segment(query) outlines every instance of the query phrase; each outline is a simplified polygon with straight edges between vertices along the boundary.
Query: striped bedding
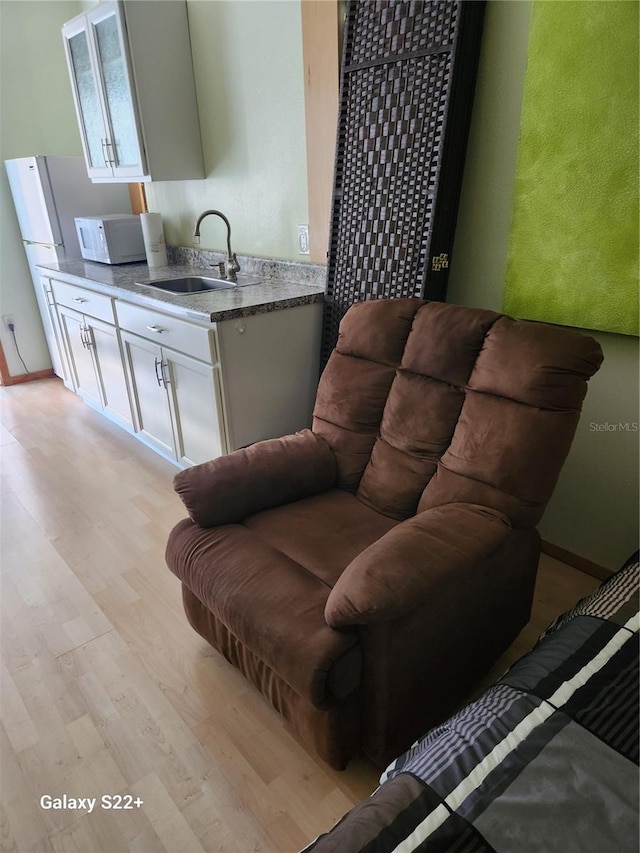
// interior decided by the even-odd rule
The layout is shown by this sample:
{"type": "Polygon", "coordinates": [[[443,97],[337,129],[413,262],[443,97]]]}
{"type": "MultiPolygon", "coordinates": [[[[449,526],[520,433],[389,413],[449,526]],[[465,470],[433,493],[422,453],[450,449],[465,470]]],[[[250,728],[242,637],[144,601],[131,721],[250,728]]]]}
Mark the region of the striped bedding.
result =
{"type": "Polygon", "coordinates": [[[333,829],[305,848],[305,853],[545,853],[638,853],[638,594],[640,573],[637,555],[625,567],[548,628],[532,651],[515,663],[503,677],[474,702],[427,735],[384,770],[378,790],[368,800],[352,809],[333,829]]]}

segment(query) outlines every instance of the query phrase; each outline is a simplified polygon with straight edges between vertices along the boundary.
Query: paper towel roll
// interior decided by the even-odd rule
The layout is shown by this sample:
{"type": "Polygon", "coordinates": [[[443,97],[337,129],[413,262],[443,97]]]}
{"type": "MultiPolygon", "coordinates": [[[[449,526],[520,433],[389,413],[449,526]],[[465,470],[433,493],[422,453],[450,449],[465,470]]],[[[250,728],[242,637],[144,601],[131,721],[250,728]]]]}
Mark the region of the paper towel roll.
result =
{"type": "Polygon", "coordinates": [[[149,267],[161,267],[167,265],[167,254],[162,221],[162,217],[160,213],[141,213],[140,216],[143,238],[147,261],[149,267]]]}

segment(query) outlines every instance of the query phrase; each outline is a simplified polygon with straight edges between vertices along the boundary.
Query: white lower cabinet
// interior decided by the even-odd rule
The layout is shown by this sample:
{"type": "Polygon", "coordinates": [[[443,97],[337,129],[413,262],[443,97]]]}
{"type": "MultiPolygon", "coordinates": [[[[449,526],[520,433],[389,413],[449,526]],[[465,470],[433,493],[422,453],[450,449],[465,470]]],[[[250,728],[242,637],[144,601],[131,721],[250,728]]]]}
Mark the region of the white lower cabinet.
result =
{"type": "Polygon", "coordinates": [[[76,277],[43,277],[43,292],[64,361],[65,384],[92,406],[181,468],[202,463],[262,439],[273,438],[310,426],[318,374],[322,305],[317,303],[211,323],[201,322],[123,300],[98,289],[80,285],[76,277]]]}
{"type": "Polygon", "coordinates": [[[40,276],[40,289],[36,288],[36,295],[46,339],[48,344],[54,373],[62,379],[65,386],[73,390],[73,384],[71,379],[69,361],[55,302],[50,280],[44,276],[40,276]]]}
{"type": "Polygon", "coordinates": [[[71,380],[74,389],[87,403],[109,415],[112,419],[132,429],[131,407],[122,360],[118,331],[116,327],[96,318],[89,317],[71,308],[59,305],[58,312],[63,336],[68,351],[71,380]]]}
{"type": "Polygon", "coordinates": [[[170,397],[173,401],[176,449],[176,460],[182,465],[198,464],[225,454],[228,450],[224,432],[220,401],[219,369],[180,353],[167,351],[165,355],[170,384],[170,397]]]}
{"type": "Polygon", "coordinates": [[[201,463],[227,452],[220,407],[218,368],[124,330],[122,336],[126,367],[132,392],[135,430],[146,443],[185,466],[201,463]]]}
{"type": "Polygon", "coordinates": [[[91,351],[88,341],[88,330],[83,315],[64,307],[59,307],[58,314],[69,357],[72,388],[94,407],[101,407],[98,381],[91,351]]]}

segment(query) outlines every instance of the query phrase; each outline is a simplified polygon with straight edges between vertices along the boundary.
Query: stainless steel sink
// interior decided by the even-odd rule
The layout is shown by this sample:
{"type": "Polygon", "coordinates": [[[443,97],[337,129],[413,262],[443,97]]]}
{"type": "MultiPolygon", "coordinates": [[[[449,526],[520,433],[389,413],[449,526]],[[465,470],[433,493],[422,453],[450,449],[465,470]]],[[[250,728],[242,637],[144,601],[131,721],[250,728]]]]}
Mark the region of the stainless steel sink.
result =
{"type": "Polygon", "coordinates": [[[238,281],[234,282],[224,279],[195,275],[151,281],[141,281],[136,283],[143,286],[157,289],[176,294],[190,294],[218,290],[226,290],[258,283],[262,280],[251,276],[238,276],[238,281]]]}

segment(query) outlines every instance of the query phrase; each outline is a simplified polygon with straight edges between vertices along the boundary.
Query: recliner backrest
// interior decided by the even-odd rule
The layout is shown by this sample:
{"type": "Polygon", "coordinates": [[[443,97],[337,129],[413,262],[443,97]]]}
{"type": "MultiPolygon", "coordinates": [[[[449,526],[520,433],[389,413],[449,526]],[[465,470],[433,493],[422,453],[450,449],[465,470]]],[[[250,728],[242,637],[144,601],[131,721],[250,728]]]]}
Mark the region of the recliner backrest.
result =
{"type": "Polygon", "coordinates": [[[575,433],[587,381],[602,363],[602,352],[596,340],[568,329],[514,319],[491,311],[412,299],[392,299],[357,303],[343,317],[339,338],[319,383],[312,429],[326,440],[338,458],[339,486],[353,492],[366,504],[392,518],[405,518],[430,507],[452,502],[476,502],[505,512],[515,526],[535,526],[551,494],[575,433]]]}

